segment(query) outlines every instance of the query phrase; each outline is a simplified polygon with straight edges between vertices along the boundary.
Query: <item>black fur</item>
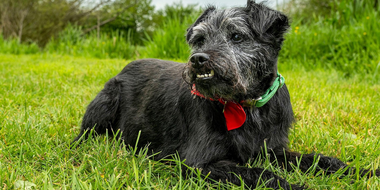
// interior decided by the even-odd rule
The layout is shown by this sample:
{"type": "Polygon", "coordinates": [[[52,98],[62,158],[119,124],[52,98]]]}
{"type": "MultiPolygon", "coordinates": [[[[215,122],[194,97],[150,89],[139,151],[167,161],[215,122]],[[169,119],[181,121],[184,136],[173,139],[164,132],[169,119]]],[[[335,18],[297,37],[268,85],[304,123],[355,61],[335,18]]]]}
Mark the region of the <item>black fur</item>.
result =
{"type": "MultiPolygon", "coordinates": [[[[251,159],[267,156],[262,154],[265,146],[270,159],[289,170],[293,169],[292,164],[296,165],[301,158],[299,153],[289,151],[287,147],[288,139],[288,131],[294,121],[293,113],[289,95],[286,85],[279,89],[272,99],[262,107],[244,108],[247,118],[243,126],[231,131],[227,131],[223,111],[224,107],[220,102],[199,98],[194,99],[190,91],[191,86],[195,84],[198,90],[209,97],[221,96],[229,100],[238,102],[248,98],[256,98],[263,94],[277,76],[277,57],[280,50],[284,34],[290,25],[287,18],[284,14],[248,0],[247,6],[219,12],[213,7],[208,8],[188,30],[187,41],[193,49],[193,54],[202,53],[210,57],[200,69],[193,67],[191,61],[186,65],[179,63],[154,59],[147,59],[131,62],[116,76],[107,82],[104,88],[89,105],[83,119],[81,131],[74,141],[78,140],[85,134],[85,139],[89,136],[87,131],[94,129],[97,134],[102,134],[108,131],[122,131],[121,138],[126,144],[135,145],[140,130],[141,132],[138,147],[143,147],[148,143],[150,152],[161,152],[153,158],[159,160],[165,156],[178,153],[181,159],[186,159],[185,163],[190,166],[202,169],[202,173],[206,175],[210,172],[209,178],[240,184],[240,180],[237,176],[241,176],[247,186],[254,187],[259,183],[260,175],[263,180],[271,180],[265,185],[272,188],[303,189],[298,185],[290,185],[287,181],[264,169],[240,167],[251,159]],[[214,69],[216,75],[210,80],[197,80],[197,72],[214,69]],[[231,29],[244,37],[242,42],[230,43],[231,29]],[[235,18],[241,24],[232,22],[223,27],[224,22],[229,18],[235,18]],[[235,25],[242,27],[234,29],[235,25]],[[200,23],[206,27],[199,27],[200,23]]],[[[308,154],[302,156],[300,168],[304,173],[312,166],[315,158],[320,157],[317,169],[332,173],[348,166],[338,159],[321,155],[308,154]]],[[[362,177],[370,171],[361,170],[362,177]]],[[[379,169],[375,175],[380,176],[379,169]]]]}

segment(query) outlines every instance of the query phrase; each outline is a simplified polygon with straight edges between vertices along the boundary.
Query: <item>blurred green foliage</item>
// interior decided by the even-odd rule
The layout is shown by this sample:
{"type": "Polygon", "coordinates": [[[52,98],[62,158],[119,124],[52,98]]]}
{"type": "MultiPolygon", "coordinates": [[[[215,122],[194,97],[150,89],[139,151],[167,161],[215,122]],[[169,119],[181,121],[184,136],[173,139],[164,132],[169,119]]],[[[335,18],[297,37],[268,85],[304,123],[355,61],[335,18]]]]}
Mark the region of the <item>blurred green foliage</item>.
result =
{"type": "MultiPolygon", "coordinates": [[[[93,14],[88,16],[87,23],[81,25],[81,22],[66,25],[65,29],[54,35],[42,49],[37,46],[38,42],[31,41],[22,43],[16,38],[6,38],[0,35],[0,52],[16,54],[30,54],[42,52],[101,58],[122,58],[129,59],[150,57],[180,60],[186,60],[190,52],[184,37],[186,30],[202,11],[195,5],[184,5],[180,3],[170,5],[161,10],[155,11],[150,0],[144,0],[135,5],[123,0],[118,0],[103,7],[93,14]],[[93,30],[84,34],[85,29],[97,23],[97,13],[103,19],[109,19],[123,7],[128,7],[128,11],[124,12],[113,21],[101,26],[100,32],[93,30]]],[[[279,58],[280,64],[284,64],[288,69],[303,68],[310,70],[318,68],[325,69],[335,69],[341,71],[346,78],[356,73],[370,76],[375,80],[380,79],[380,21],[380,6],[378,0],[368,0],[364,1],[354,0],[291,0],[285,4],[278,7],[289,15],[292,19],[292,26],[288,33],[279,58]]]]}
{"type": "Polygon", "coordinates": [[[378,77],[380,62],[380,14],[379,16],[380,7],[377,0],[367,0],[363,1],[355,0],[323,0],[319,1],[313,0],[308,0],[304,1],[298,0],[293,0],[287,6],[292,5],[298,9],[292,10],[285,6],[289,15],[293,17],[292,27],[287,36],[280,58],[284,62],[296,62],[288,67],[303,67],[309,69],[321,68],[325,69],[330,68],[336,69],[342,71],[347,77],[354,73],[369,74],[375,78],[378,77]]]}

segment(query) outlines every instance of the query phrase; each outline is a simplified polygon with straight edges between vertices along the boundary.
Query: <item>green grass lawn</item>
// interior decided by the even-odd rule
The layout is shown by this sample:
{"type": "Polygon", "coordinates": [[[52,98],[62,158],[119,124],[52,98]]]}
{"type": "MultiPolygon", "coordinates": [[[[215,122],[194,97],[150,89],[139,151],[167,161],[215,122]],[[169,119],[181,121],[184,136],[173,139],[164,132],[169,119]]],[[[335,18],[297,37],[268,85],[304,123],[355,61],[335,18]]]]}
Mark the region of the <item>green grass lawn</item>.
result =
{"type": "MultiPolygon", "coordinates": [[[[82,115],[87,105],[102,88],[105,82],[119,72],[128,62],[124,60],[110,59],[95,59],[48,55],[8,55],[0,54],[0,189],[28,188],[35,189],[179,189],[240,189],[244,188],[220,183],[206,183],[200,176],[189,179],[182,178],[178,160],[170,164],[148,160],[144,151],[137,153],[135,149],[121,146],[119,142],[104,136],[92,139],[76,149],[68,149],[68,143],[78,134],[82,115]]],[[[344,79],[339,72],[331,71],[305,71],[301,69],[293,70],[280,65],[280,72],[286,79],[286,83],[289,89],[297,121],[290,133],[290,148],[304,153],[317,152],[336,157],[353,166],[370,169],[379,168],[380,162],[380,83],[364,79],[367,77],[353,76],[344,79]]],[[[313,189],[380,189],[380,179],[376,177],[368,179],[360,179],[356,175],[341,177],[337,174],[327,176],[320,172],[315,175],[304,174],[299,171],[288,173],[265,162],[252,162],[247,166],[256,166],[268,168],[293,183],[301,183],[313,189]]]]}

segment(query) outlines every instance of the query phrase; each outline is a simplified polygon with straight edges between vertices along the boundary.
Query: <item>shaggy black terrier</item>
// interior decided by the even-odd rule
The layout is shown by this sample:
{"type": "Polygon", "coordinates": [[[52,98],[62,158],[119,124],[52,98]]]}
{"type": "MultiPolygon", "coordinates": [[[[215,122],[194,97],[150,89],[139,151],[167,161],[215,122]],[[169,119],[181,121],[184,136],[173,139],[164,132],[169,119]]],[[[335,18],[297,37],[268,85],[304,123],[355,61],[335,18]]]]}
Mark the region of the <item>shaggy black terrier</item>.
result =
{"type": "MultiPolygon", "coordinates": [[[[154,59],[147,59],[131,62],[116,76],[108,81],[103,89],[89,105],[83,119],[80,133],[75,140],[88,138],[88,131],[92,129],[99,135],[109,131],[121,131],[121,138],[126,144],[135,145],[140,130],[138,146],[143,147],[148,143],[150,152],[160,153],[153,158],[159,160],[165,156],[178,153],[188,166],[202,168],[202,174],[209,174],[209,178],[240,184],[239,175],[248,187],[255,187],[262,180],[268,181],[266,187],[289,189],[302,189],[303,187],[289,184],[286,180],[263,168],[250,168],[238,166],[243,165],[251,159],[265,156],[290,170],[300,160],[300,169],[305,172],[313,165],[314,160],[318,158],[317,169],[331,173],[348,166],[338,159],[318,154],[309,154],[303,155],[287,150],[288,132],[294,120],[289,94],[283,78],[277,71],[277,58],[289,24],[287,16],[280,12],[249,0],[246,7],[239,7],[223,10],[219,10],[209,6],[187,31],[186,39],[192,50],[189,62],[185,64],[154,59]],[[269,155],[263,155],[264,151],[269,155]]],[[[361,170],[361,176],[371,171],[361,170]]],[[[346,169],[347,174],[354,169],[346,169]]],[[[380,172],[376,170],[376,175],[380,176],[380,172]]]]}

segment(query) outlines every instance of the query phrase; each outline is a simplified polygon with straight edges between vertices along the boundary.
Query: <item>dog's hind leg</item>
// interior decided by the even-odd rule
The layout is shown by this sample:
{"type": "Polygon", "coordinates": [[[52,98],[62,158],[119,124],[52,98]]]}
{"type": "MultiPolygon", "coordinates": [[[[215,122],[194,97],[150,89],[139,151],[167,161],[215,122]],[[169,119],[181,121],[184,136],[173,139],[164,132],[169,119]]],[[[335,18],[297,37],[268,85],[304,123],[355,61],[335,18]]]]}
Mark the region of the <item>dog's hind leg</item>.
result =
{"type": "Polygon", "coordinates": [[[117,116],[117,112],[119,105],[120,98],[121,84],[117,77],[114,77],[105,84],[104,88],[88,106],[85,114],[82,121],[81,129],[79,135],[75,138],[73,142],[80,140],[84,140],[88,138],[91,130],[93,129],[95,134],[102,134],[109,130],[113,130],[113,125],[115,121],[117,116]]]}

